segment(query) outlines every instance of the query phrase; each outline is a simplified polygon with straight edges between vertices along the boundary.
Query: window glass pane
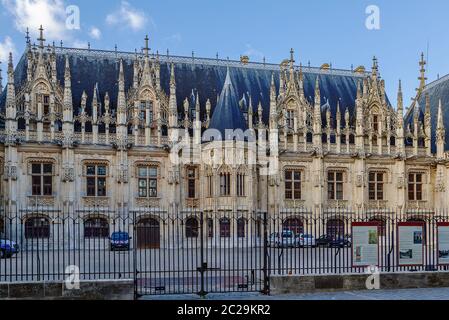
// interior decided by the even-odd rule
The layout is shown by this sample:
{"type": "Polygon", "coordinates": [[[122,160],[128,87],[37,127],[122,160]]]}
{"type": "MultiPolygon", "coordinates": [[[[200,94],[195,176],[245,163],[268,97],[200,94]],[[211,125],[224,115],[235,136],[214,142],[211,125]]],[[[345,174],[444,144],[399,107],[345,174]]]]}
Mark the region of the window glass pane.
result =
{"type": "Polygon", "coordinates": [[[334,172],[328,172],[328,179],[329,181],[333,181],[334,179],[334,172]]]}
{"type": "Polygon", "coordinates": [[[409,174],[409,182],[414,182],[414,175],[413,174],[409,174]]]}
{"type": "Polygon", "coordinates": [[[157,175],[157,168],[151,167],[149,169],[149,176],[152,177],[156,177],[157,175]]]}
{"type": "Polygon", "coordinates": [[[377,176],[377,180],[381,182],[383,181],[383,174],[381,173],[380,172],[377,176]]]}
{"type": "Polygon", "coordinates": [[[139,177],[146,177],[147,175],[147,167],[139,167],[138,169],[138,173],[139,177]]]}
{"type": "Polygon", "coordinates": [[[44,171],[43,169],[44,173],[49,174],[53,173],[52,172],[52,164],[44,164],[43,167],[44,171]]]}
{"type": "Polygon", "coordinates": [[[39,176],[33,176],[32,179],[32,195],[41,195],[41,177],[39,176]]]}
{"type": "Polygon", "coordinates": [[[422,174],[416,174],[416,182],[422,182],[422,174]]]}
{"type": "Polygon", "coordinates": [[[370,173],[369,176],[369,181],[374,181],[375,177],[375,174],[374,173],[370,173]]]}
{"type": "Polygon", "coordinates": [[[285,179],[287,180],[291,180],[292,176],[292,171],[285,171],[285,179]]]}
{"type": "Polygon", "coordinates": [[[147,187],[147,183],[146,179],[139,179],[139,187],[145,188],[147,187]]]}
{"type": "Polygon", "coordinates": [[[106,174],[106,166],[98,166],[97,173],[98,171],[98,175],[100,175],[105,176],[106,174]]]}
{"type": "Polygon", "coordinates": [[[301,175],[299,171],[295,171],[294,174],[294,178],[295,180],[299,180],[302,178],[300,177],[301,175]]]}
{"type": "Polygon", "coordinates": [[[41,164],[32,164],[32,173],[35,174],[40,174],[41,172],[41,164]]]}
{"type": "Polygon", "coordinates": [[[90,166],[90,165],[86,167],[86,174],[89,175],[95,175],[95,166],[90,166]]]}
{"type": "Polygon", "coordinates": [[[336,173],[336,180],[338,181],[342,181],[343,179],[343,174],[341,172],[337,172],[339,173],[336,173]]]}

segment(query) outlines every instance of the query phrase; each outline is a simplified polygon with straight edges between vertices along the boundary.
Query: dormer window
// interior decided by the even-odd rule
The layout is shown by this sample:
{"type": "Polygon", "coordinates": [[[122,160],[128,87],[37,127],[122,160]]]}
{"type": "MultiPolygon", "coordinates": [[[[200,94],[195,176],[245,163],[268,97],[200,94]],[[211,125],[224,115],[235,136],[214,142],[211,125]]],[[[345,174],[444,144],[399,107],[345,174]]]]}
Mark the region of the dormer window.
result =
{"type": "Polygon", "coordinates": [[[379,128],[379,126],[378,115],[373,115],[373,130],[377,132],[379,128]]]}
{"type": "Polygon", "coordinates": [[[151,123],[153,120],[153,105],[152,101],[141,101],[140,105],[139,116],[140,120],[145,121],[146,121],[146,111],[148,108],[149,112],[149,122],[151,123]]]}
{"type": "Polygon", "coordinates": [[[286,124],[288,128],[293,128],[294,126],[294,111],[290,110],[289,109],[286,113],[286,124]]]}
{"type": "Polygon", "coordinates": [[[42,105],[43,114],[49,114],[50,110],[50,99],[49,95],[41,94],[37,94],[37,103],[42,105]]]}

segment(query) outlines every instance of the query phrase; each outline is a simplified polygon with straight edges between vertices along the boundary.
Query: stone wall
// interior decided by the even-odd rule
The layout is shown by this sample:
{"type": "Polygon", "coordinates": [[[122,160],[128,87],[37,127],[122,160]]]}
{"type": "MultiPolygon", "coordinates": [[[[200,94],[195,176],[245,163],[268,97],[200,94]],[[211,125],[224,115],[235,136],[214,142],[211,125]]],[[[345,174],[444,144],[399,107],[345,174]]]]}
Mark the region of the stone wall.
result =
{"type": "Polygon", "coordinates": [[[0,300],[5,299],[28,299],[39,300],[43,299],[50,300],[132,300],[134,297],[134,284],[133,280],[99,280],[95,281],[80,281],[80,290],[70,290],[66,289],[65,283],[60,281],[54,282],[28,282],[0,283],[0,300]]]}
{"type": "MultiPolygon", "coordinates": [[[[367,274],[347,274],[343,275],[287,276],[272,276],[270,279],[271,294],[281,294],[302,293],[321,292],[367,290],[366,281],[369,275],[367,274]]],[[[449,287],[449,272],[405,272],[403,273],[383,273],[379,275],[380,289],[397,289],[418,288],[449,287]]]]}

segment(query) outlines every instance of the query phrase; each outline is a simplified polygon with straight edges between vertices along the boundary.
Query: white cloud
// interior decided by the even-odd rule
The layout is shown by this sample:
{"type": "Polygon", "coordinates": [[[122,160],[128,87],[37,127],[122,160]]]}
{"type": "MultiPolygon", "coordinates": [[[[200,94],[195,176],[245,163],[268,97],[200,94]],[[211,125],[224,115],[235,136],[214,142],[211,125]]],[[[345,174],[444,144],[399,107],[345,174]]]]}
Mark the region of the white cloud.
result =
{"type": "Polygon", "coordinates": [[[36,38],[39,34],[39,28],[41,24],[45,30],[44,37],[48,40],[65,40],[70,38],[70,35],[66,26],[66,9],[63,0],[1,0],[2,4],[13,17],[16,29],[21,32],[25,32],[28,27],[32,36],[36,38]]]}
{"type": "Polygon", "coordinates": [[[107,15],[106,20],[107,23],[112,26],[119,25],[125,26],[130,28],[135,31],[142,30],[148,20],[144,13],[135,9],[126,1],[122,1],[119,9],[116,11],[107,15]]]}
{"type": "Polygon", "coordinates": [[[246,55],[253,59],[261,60],[265,57],[264,56],[263,52],[260,51],[254,48],[253,48],[251,44],[246,44],[246,50],[244,53],[244,55],[246,55]]]}
{"type": "MultiPolygon", "coordinates": [[[[8,61],[9,57],[9,53],[12,52],[14,56],[15,52],[16,54],[16,49],[11,37],[7,36],[6,36],[3,42],[0,42],[0,61],[2,61],[3,65],[6,65],[8,61]]],[[[5,67],[2,68],[5,69],[5,67]]]]}
{"type": "Polygon", "coordinates": [[[72,42],[72,47],[75,48],[83,49],[87,49],[89,45],[88,42],[79,40],[76,40],[72,42]]]}
{"type": "Polygon", "coordinates": [[[94,39],[100,39],[102,34],[100,30],[96,27],[92,27],[89,32],[89,36],[94,39]]]}

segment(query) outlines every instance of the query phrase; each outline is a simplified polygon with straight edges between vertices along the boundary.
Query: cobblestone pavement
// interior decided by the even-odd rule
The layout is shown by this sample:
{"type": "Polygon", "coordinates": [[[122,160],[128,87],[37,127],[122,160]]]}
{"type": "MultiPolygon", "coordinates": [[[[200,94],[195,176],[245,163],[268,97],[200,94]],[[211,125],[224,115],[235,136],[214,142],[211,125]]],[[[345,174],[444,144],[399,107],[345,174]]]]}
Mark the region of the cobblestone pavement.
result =
{"type": "Polygon", "coordinates": [[[256,293],[240,293],[218,294],[211,294],[204,298],[194,295],[177,295],[155,296],[145,296],[141,300],[248,300],[333,300],[449,300],[449,288],[421,288],[419,289],[382,290],[360,291],[328,292],[322,293],[313,293],[289,295],[278,295],[266,296],[256,293]]]}

